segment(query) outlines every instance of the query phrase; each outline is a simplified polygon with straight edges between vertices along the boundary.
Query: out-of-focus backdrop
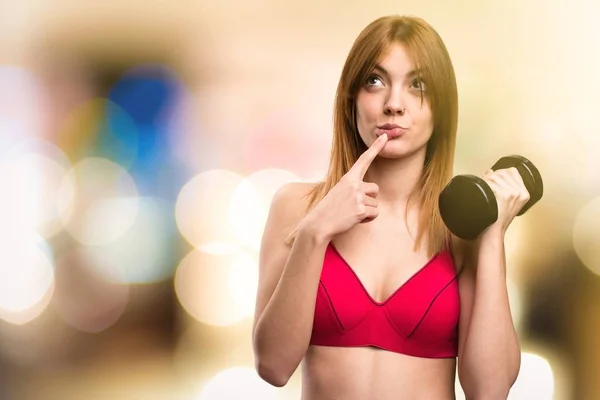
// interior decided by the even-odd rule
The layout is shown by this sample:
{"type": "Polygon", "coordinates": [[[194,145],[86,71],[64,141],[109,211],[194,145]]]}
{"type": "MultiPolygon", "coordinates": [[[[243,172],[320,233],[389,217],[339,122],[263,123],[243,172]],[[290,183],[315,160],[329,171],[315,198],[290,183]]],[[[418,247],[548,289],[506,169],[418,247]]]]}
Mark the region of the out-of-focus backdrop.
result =
{"type": "Polygon", "coordinates": [[[455,173],[481,174],[504,154],[525,154],[542,172],[546,189],[542,201],[513,223],[507,238],[510,302],[523,347],[522,369],[510,399],[563,400],[600,399],[600,129],[597,122],[600,100],[599,3],[590,0],[384,1],[205,1],[153,2],[134,0],[98,2],[71,0],[5,0],[0,6],[0,400],[136,400],[299,399],[301,376],[299,370],[285,388],[276,389],[261,381],[254,372],[250,333],[256,287],[259,243],[272,194],[287,181],[318,181],[328,165],[334,92],[346,56],[357,34],[372,20],[385,14],[411,14],[423,17],[440,32],[453,58],[460,92],[460,114],[455,173]]]}

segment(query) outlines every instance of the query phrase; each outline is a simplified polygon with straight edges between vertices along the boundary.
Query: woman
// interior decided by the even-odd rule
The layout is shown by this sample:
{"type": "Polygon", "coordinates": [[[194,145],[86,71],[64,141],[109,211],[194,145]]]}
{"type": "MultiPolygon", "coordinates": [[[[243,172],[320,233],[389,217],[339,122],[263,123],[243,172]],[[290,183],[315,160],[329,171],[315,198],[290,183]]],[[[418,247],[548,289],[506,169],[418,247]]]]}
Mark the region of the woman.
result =
{"type": "Polygon", "coordinates": [[[499,219],[475,241],[467,243],[453,237],[442,222],[437,206],[438,195],[452,176],[458,112],[456,83],[452,63],[440,36],[423,20],[412,17],[389,16],[375,20],[360,33],[347,58],[337,90],[334,115],[334,137],[329,170],[325,181],[317,184],[293,183],[280,188],[273,200],[262,243],[253,340],[258,375],[274,386],[284,386],[302,361],[302,399],[454,399],[456,370],[467,399],[505,399],[520,369],[520,349],[510,312],[506,285],[504,235],[509,225],[529,196],[516,169],[489,171],[483,176],[498,198],[499,219]]]}

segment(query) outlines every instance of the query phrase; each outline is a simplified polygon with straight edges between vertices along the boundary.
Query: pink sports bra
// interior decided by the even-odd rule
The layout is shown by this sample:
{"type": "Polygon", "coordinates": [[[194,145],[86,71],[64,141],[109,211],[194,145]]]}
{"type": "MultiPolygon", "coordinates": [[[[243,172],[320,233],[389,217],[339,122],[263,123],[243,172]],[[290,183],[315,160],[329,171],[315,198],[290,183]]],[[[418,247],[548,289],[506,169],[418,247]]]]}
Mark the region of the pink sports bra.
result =
{"type": "Polygon", "coordinates": [[[456,270],[450,253],[446,251],[437,254],[432,258],[383,302],[378,302],[371,297],[352,268],[343,258],[331,242],[326,251],[317,295],[311,341],[312,345],[347,347],[356,346],[374,346],[386,350],[418,357],[433,358],[448,358],[457,356],[458,344],[458,322],[460,310],[460,303],[456,270]]]}

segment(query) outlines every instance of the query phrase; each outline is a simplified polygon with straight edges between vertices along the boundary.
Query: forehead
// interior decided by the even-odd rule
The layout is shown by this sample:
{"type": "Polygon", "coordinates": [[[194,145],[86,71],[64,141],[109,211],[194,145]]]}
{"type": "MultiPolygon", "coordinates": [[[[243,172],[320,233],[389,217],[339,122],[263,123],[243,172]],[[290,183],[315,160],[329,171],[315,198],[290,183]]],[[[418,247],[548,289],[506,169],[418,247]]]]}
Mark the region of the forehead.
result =
{"type": "Polygon", "coordinates": [[[384,53],[383,57],[378,64],[386,70],[391,75],[405,75],[415,70],[415,64],[413,58],[409,53],[405,45],[398,43],[396,43],[391,45],[387,53],[384,53]]]}

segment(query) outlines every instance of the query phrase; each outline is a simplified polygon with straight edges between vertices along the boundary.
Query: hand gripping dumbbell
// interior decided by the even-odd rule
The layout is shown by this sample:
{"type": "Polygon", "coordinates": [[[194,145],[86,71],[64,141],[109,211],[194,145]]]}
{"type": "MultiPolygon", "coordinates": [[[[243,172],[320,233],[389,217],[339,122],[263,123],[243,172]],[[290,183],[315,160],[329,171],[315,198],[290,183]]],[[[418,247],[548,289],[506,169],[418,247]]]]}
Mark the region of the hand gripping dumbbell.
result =
{"type": "MultiPolygon", "coordinates": [[[[442,219],[449,230],[455,235],[463,239],[470,240],[476,239],[482,232],[498,219],[498,206],[494,193],[486,182],[478,176],[465,174],[454,176],[439,195],[439,208],[442,219]]],[[[538,170],[530,160],[518,155],[505,156],[497,161],[491,169],[496,170],[514,167],[518,170],[530,195],[530,199],[519,212],[519,216],[523,214],[538,201],[543,197],[543,184],[541,176],[538,170]]]]}

